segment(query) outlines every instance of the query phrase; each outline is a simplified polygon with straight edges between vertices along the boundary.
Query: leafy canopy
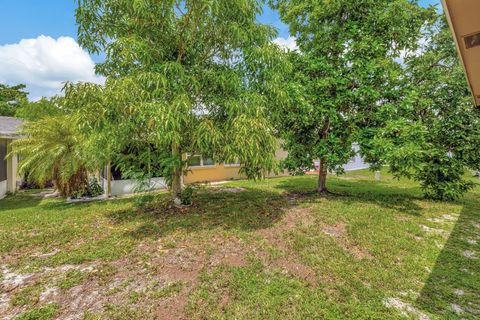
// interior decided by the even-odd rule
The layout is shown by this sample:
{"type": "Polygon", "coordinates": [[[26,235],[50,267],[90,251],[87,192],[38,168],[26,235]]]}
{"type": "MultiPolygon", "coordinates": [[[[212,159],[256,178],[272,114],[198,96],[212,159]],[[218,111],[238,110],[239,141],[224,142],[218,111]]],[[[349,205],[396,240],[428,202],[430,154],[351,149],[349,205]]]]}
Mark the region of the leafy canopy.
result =
{"type": "Polygon", "coordinates": [[[473,186],[472,182],[465,179],[466,169],[480,170],[480,111],[473,104],[458,56],[452,36],[443,15],[439,15],[434,23],[423,29],[423,37],[426,41],[420,50],[405,58],[404,79],[400,87],[402,92],[394,106],[383,110],[376,115],[376,121],[381,125],[362,140],[363,151],[370,161],[378,165],[389,164],[392,172],[398,176],[405,176],[420,181],[426,197],[439,200],[452,200],[459,197],[473,186]]]}
{"type": "Polygon", "coordinates": [[[28,181],[34,181],[42,184],[52,180],[57,190],[64,196],[69,196],[76,192],[88,187],[88,171],[92,171],[97,168],[89,166],[88,155],[82,147],[82,135],[73,124],[71,117],[67,115],[61,116],[52,116],[34,121],[28,121],[23,125],[20,133],[23,137],[13,142],[13,148],[16,154],[21,155],[23,161],[20,161],[18,169],[20,174],[28,181]]]}
{"type": "Polygon", "coordinates": [[[289,54],[297,72],[292,74],[289,90],[292,101],[288,106],[282,109],[279,118],[280,130],[284,133],[285,147],[290,152],[285,165],[293,172],[302,173],[304,169],[313,167],[313,159],[321,159],[321,167],[319,181],[319,191],[325,191],[326,169],[342,172],[342,167],[353,156],[352,143],[358,139],[358,132],[377,125],[372,117],[376,111],[391,103],[391,99],[396,96],[402,67],[397,60],[402,52],[416,49],[421,35],[420,31],[432,14],[433,9],[423,9],[415,1],[401,0],[280,0],[271,2],[279,9],[282,20],[289,24],[290,32],[296,39],[299,51],[289,54]]]}
{"type": "Polygon", "coordinates": [[[22,84],[13,86],[6,85],[0,83],[0,116],[10,116],[10,117],[14,116],[17,110],[24,105],[28,103],[27,97],[28,93],[25,90],[26,86],[22,84]]]}
{"type": "Polygon", "coordinates": [[[277,32],[271,27],[257,23],[256,16],[262,11],[262,2],[254,0],[188,0],[184,1],[164,0],[119,0],[115,1],[79,0],[76,15],[79,28],[79,43],[93,53],[105,52],[106,61],[97,65],[97,71],[109,77],[104,88],[89,86],[87,92],[96,91],[95,99],[80,92],[86,87],[75,87],[84,110],[78,114],[102,142],[97,147],[108,152],[110,157],[129,147],[130,143],[146,146],[142,151],[163,150],[169,156],[162,160],[169,164],[170,172],[178,179],[185,164],[182,153],[196,153],[213,154],[217,161],[240,159],[245,174],[252,178],[261,177],[264,172],[276,169],[274,154],[276,147],[274,132],[268,118],[268,109],[284,102],[282,87],[282,55],[277,46],[270,42],[277,32]]]}

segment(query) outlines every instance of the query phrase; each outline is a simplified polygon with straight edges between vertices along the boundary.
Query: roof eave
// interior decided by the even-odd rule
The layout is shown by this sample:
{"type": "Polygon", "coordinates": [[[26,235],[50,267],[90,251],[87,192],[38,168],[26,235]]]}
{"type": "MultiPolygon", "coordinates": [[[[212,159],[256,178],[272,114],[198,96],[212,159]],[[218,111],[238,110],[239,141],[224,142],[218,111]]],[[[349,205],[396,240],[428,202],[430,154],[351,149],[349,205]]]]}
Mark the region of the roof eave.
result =
{"type": "Polygon", "coordinates": [[[473,87],[472,82],[469,76],[469,71],[465,61],[465,58],[460,47],[459,40],[460,36],[457,32],[454,25],[449,7],[446,0],[441,0],[448,23],[456,46],[457,52],[461,62],[464,72],[465,77],[466,79],[475,105],[480,108],[480,100],[475,96],[475,92],[473,87]]]}

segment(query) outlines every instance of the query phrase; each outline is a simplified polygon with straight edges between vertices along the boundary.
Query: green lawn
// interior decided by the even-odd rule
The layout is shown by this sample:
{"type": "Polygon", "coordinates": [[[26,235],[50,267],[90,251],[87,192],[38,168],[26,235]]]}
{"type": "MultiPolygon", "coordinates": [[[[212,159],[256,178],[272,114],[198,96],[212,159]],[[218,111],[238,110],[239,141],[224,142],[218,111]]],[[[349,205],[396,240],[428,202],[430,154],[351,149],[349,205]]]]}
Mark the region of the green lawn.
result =
{"type": "Polygon", "coordinates": [[[72,205],[57,199],[44,199],[31,192],[9,197],[0,201],[0,314],[7,318],[30,319],[78,318],[83,319],[435,319],[479,319],[480,312],[480,189],[471,192],[461,201],[450,203],[423,200],[418,185],[406,180],[396,181],[383,172],[382,182],[375,182],[370,172],[361,171],[328,179],[332,195],[320,197],[311,192],[315,186],[316,176],[277,178],[259,182],[238,181],[200,190],[195,197],[195,205],[179,212],[162,205],[165,194],[158,194],[154,203],[139,210],[136,198],[72,205]]]}

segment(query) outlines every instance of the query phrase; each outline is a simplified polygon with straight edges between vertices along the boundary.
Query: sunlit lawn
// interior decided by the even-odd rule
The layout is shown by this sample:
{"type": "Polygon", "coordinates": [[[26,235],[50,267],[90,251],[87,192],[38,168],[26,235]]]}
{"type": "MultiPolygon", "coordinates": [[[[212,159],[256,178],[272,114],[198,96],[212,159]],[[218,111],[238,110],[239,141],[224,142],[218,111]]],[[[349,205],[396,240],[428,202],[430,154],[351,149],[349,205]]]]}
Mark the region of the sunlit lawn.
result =
{"type": "Polygon", "coordinates": [[[383,172],[381,182],[375,182],[371,173],[362,170],[342,177],[329,177],[329,188],[334,194],[322,198],[311,192],[315,188],[316,176],[276,178],[259,182],[239,181],[199,190],[193,207],[178,212],[163,205],[164,194],[157,194],[155,202],[143,208],[135,207],[136,198],[72,205],[57,199],[45,199],[31,193],[23,193],[0,200],[0,241],[1,269],[0,314],[8,319],[17,316],[21,319],[49,319],[70,317],[88,319],[400,319],[476,319],[480,317],[480,204],[478,188],[459,202],[449,203],[422,200],[418,184],[406,180],[396,181],[383,172]]]}

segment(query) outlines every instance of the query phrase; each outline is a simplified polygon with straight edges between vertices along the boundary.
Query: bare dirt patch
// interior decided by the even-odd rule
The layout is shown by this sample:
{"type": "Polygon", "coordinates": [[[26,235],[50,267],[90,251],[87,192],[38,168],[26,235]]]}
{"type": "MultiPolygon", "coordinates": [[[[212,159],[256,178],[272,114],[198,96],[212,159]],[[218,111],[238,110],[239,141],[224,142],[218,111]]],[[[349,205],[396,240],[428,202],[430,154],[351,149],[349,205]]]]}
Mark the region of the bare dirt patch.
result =
{"type": "Polygon", "coordinates": [[[351,242],[348,238],[347,229],[347,225],[343,222],[339,222],[333,225],[327,225],[322,228],[322,232],[327,235],[337,240],[339,244],[344,250],[348,252],[356,258],[360,260],[373,258],[373,256],[364,248],[357,244],[351,242]]]}
{"type": "Polygon", "coordinates": [[[425,233],[433,235],[438,235],[443,237],[447,237],[448,236],[448,232],[442,229],[434,228],[429,227],[425,225],[421,225],[422,228],[425,233]]]}
{"type": "Polygon", "coordinates": [[[302,207],[296,207],[287,211],[286,211],[284,215],[281,220],[277,222],[272,226],[268,228],[256,231],[256,234],[261,237],[266,239],[267,241],[271,241],[288,232],[299,226],[300,227],[309,227],[315,223],[315,219],[310,209],[302,207]]]}
{"type": "Polygon", "coordinates": [[[312,286],[317,286],[317,278],[314,270],[307,266],[296,261],[291,260],[283,258],[275,260],[273,264],[276,266],[281,268],[285,270],[290,274],[297,278],[301,279],[307,282],[312,286]]]}
{"type": "Polygon", "coordinates": [[[315,271],[307,265],[301,263],[298,255],[291,250],[288,241],[288,233],[298,227],[303,228],[311,226],[315,224],[315,218],[309,208],[300,207],[296,207],[287,211],[281,220],[269,228],[256,231],[256,235],[260,237],[260,239],[283,253],[285,257],[277,258],[273,257],[261,248],[254,250],[255,256],[260,259],[267,268],[278,268],[284,270],[291,275],[299,279],[306,281],[310,286],[317,286],[317,279],[315,271]]]}
{"type": "Polygon", "coordinates": [[[430,318],[429,316],[415,308],[409,303],[403,301],[397,298],[388,298],[384,300],[384,304],[387,308],[391,308],[395,309],[400,312],[400,314],[404,316],[404,317],[420,319],[421,320],[429,320],[430,318]]]}
{"type": "Polygon", "coordinates": [[[340,238],[346,235],[346,224],[342,222],[340,222],[334,225],[328,225],[323,227],[322,230],[324,233],[335,238],[340,238]]]}
{"type": "Polygon", "coordinates": [[[12,271],[6,266],[2,266],[2,280],[0,284],[0,289],[4,292],[10,292],[30,281],[35,277],[35,273],[21,274],[12,271]]]}
{"type": "Polygon", "coordinates": [[[161,305],[156,309],[155,314],[156,319],[165,319],[178,320],[189,319],[185,313],[185,309],[187,305],[188,301],[188,296],[192,288],[186,288],[182,290],[179,294],[173,297],[165,299],[161,305]]]}

